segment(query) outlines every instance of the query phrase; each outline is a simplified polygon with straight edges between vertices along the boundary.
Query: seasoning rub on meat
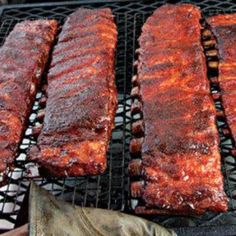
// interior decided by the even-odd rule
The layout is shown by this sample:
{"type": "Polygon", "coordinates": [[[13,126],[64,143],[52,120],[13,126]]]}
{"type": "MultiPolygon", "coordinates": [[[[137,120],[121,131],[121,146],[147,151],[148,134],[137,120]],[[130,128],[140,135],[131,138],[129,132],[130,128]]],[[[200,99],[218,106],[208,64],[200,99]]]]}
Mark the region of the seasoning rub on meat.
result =
{"type": "Polygon", "coordinates": [[[141,199],[144,204],[136,206],[136,213],[151,214],[201,214],[208,210],[218,212],[227,211],[227,199],[223,187],[223,177],[221,171],[221,157],[219,151],[219,137],[215,122],[216,112],[213,101],[210,95],[209,83],[206,74],[206,64],[201,43],[201,26],[199,22],[201,17],[199,9],[191,4],[182,4],[178,5],[165,5],[156,10],[147,20],[142,29],[142,33],[139,39],[140,44],[137,76],[133,80],[135,85],[132,96],[139,99],[139,106],[133,107],[136,111],[141,108],[144,120],[133,124],[133,131],[135,138],[131,141],[130,150],[132,154],[141,152],[142,160],[132,160],[129,167],[131,175],[141,175],[141,181],[134,181],[131,185],[132,196],[141,199]],[[144,136],[140,137],[141,132],[144,136]]]}
{"type": "Polygon", "coordinates": [[[57,22],[54,20],[36,20],[34,21],[26,21],[16,24],[13,30],[6,39],[4,44],[0,49],[0,75],[1,73],[0,82],[0,151],[1,155],[0,162],[0,172],[2,173],[6,171],[7,166],[11,165],[16,156],[19,144],[21,140],[22,136],[25,131],[28,118],[36,93],[36,88],[40,82],[41,78],[57,30],[57,22]]]}
{"type": "Polygon", "coordinates": [[[43,169],[55,176],[72,176],[95,175],[103,173],[106,168],[106,154],[108,147],[112,129],[114,125],[114,118],[117,105],[117,96],[115,86],[114,62],[115,58],[115,51],[117,40],[117,29],[110,9],[91,10],[87,9],[78,9],[68,17],[59,36],[58,43],[54,49],[48,77],[47,102],[45,116],[42,130],[38,138],[37,146],[32,147],[30,154],[31,159],[39,163],[43,169]]]}

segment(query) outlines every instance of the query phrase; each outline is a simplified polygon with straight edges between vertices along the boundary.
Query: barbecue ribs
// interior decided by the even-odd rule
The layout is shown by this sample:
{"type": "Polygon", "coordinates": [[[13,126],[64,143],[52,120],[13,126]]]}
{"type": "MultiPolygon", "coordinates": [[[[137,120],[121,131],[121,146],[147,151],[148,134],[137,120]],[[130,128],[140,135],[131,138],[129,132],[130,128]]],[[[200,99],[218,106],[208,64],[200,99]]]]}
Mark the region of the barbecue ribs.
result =
{"type": "Polygon", "coordinates": [[[7,38],[4,44],[0,49],[0,75],[1,73],[0,82],[0,150],[1,154],[0,165],[0,172],[5,172],[7,167],[12,164],[13,161],[16,156],[19,143],[26,128],[26,123],[28,119],[29,113],[36,94],[36,90],[37,86],[40,82],[41,78],[57,29],[57,22],[53,20],[36,20],[34,21],[25,21],[17,24],[7,38]]]}
{"type": "Polygon", "coordinates": [[[106,155],[113,126],[115,113],[117,105],[117,96],[115,86],[114,65],[115,51],[117,40],[117,32],[112,13],[110,9],[93,10],[85,9],[77,9],[66,21],[59,36],[58,43],[54,49],[48,77],[47,102],[43,128],[38,138],[37,146],[32,147],[30,151],[30,159],[39,163],[44,170],[56,176],[72,176],[95,175],[103,173],[106,167],[106,155]]]}
{"type": "Polygon", "coordinates": [[[219,74],[218,79],[219,83],[222,93],[222,100],[225,112],[226,118],[235,142],[236,140],[236,103],[235,105],[236,97],[236,45],[235,47],[236,39],[236,14],[226,14],[224,15],[219,15],[208,18],[207,22],[211,28],[211,29],[217,40],[217,44],[219,61],[219,68],[218,66],[219,74]]]}
{"type": "Polygon", "coordinates": [[[143,199],[144,206],[138,205],[135,213],[150,214],[202,214],[207,210],[219,212],[227,210],[227,199],[223,187],[223,179],[221,171],[221,159],[218,147],[219,141],[218,133],[215,123],[216,111],[210,95],[209,84],[206,74],[205,58],[201,44],[201,26],[199,22],[201,17],[199,9],[189,4],[173,5],[167,4],[156,10],[153,15],[148,18],[142,29],[142,33],[139,39],[140,46],[138,64],[138,74],[133,80],[134,84],[139,85],[132,90],[132,96],[140,101],[133,104],[132,111],[142,108],[143,120],[134,123],[132,128],[135,138],[131,141],[130,148],[132,155],[136,155],[140,152],[143,160],[132,160],[129,167],[131,175],[141,175],[142,181],[134,181],[131,185],[132,196],[143,199]]]}

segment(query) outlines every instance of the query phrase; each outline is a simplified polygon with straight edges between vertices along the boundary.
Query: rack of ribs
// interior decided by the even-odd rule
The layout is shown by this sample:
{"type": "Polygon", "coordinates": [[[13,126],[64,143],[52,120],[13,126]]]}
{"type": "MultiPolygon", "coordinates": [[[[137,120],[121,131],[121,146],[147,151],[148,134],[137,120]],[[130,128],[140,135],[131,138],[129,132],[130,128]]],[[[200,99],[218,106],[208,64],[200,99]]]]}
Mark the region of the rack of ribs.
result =
{"type": "Polygon", "coordinates": [[[132,96],[134,100],[132,107],[132,113],[141,112],[142,119],[133,123],[132,130],[134,136],[130,144],[130,152],[135,158],[129,164],[130,175],[141,178],[140,182],[134,179],[131,184],[131,194],[134,198],[138,198],[139,202],[135,209],[137,214],[201,214],[208,210],[217,212],[226,211],[228,202],[223,186],[223,177],[221,171],[221,158],[219,150],[219,137],[215,122],[216,114],[215,106],[210,94],[209,84],[205,59],[201,42],[201,27],[200,22],[201,14],[198,8],[189,4],[171,5],[167,4],[159,8],[147,20],[143,27],[139,42],[140,46],[138,50],[139,54],[137,65],[137,75],[133,79],[132,96]]]}
{"type": "Polygon", "coordinates": [[[57,29],[57,22],[53,20],[36,20],[34,21],[24,21],[15,25],[13,30],[6,39],[4,44],[0,49],[0,72],[1,76],[0,81],[0,150],[1,154],[0,163],[0,172],[4,174],[9,166],[11,166],[18,151],[19,144],[25,131],[31,109],[36,93],[36,89],[41,80],[41,77],[46,63],[48,59],[49,54],[57,29]]]}
{"type": "Polygon", "coordinates": [[[114,119],[117,106],[117,97],[115,85],[115,74],[114,69],[115,55],[115,51],[117,40],[117,32],[112,13],[110,9],[91,10],[82,8],[75,11],[66,21],[59,36],[58,43],[55,47],[53,53],[47,80],[48,80],[47,99],[43,127],[37,139],[37,146],[33,146],[30,151],[30,159],[38,163],[43,171],[51,174],[55,176],[73,176],[96,175],[104,172],[106,168],[106,153],[108,149],[111,132],[114,125],[114,119]]]}
{"type": "Polygon", "coordinates": [[[235,46],[236,38],[236,14],[226,14],[224,15],[219,15],[207,18],[207,22],[217,41],[216,46],[218,50],[219,65],[218,66],[218,80],[221,91],[221,97],[227,122],[228,124],[235,143],[236,139],[236,103],[235,105],[236,97],[236,50],[235,46]]]}

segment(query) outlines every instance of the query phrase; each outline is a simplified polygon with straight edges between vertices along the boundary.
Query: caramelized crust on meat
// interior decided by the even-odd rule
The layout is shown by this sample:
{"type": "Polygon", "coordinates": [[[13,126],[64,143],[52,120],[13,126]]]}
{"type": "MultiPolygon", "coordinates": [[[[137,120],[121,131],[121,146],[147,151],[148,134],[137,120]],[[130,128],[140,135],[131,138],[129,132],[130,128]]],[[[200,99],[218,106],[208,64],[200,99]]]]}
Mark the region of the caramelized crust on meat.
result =
{"type": "Polygon", "coordinates": [[[211,28],[217,40],[217,44],[219,60],[219,74],[218,78],[221,90],[222,90],[222,100],[227,120],[228,123],[235,142],[236,140],[236,45],[236,14],[226,14],[224,15],[219,15],[208,18],[207,21],[211,28]]]}
{"type": "MultiPolygon", "coordinates": [[[[131,163],[131,173],[142,173],[144,183],[132,182],[131,191],[145,202],[145,209],[140,211],[140,207],[135,208],[137,213],[151,214],[155,213],[172,214],[201,214],[208,210],[218,212],[227,210],[227,199],[223,187],[223,179],[221,171],[221,159],[218,147],[219,141],[218,133],[215,122],[216,113],[213,101],[210,96],[209,84],[206,74],[205,58],[201,44],[201,26],[199,22],[201,17],[199,9],[189,4],[173,5],[168,4],[159,8],[147,20],[142,29],[142,33],[139,41],[140,45],[138,65],[138,80],[142,102],[142,109],[145,128],[144,140],[141,149],[142,159],[141,164],[131,163]]],[[[133,145],[138,145],[134,141],[133,145]]]]}
{"type": "Polygon", "coordinates": [[[0,150],[1,154],[0,163],[0,172],[5,171],[7,166],[11,164],[16,156],[19,143],[25,130],[30,110],[36,94],[36,90],[37,86],[40,82],[41,78],[57,29],[57,22],[53,20],[37,20],[33,21],[25,21],[17,24],[7,38],[4,44],[0,49],[0,102],[0,150]]]}
{"type": "Polygon", "coordinates": [[[117,96],[115,86],[114,64],[116,43],[117,43],[117,29],[110,9],[95,10],[81,9],[77,9],[66,21],[59,36],[58,43],[54,48],[48,79],[47,102],[43,128],[38,139],[38,145],[32,148],[30,153],[31,159],[38,162],[43,169],[56,176],[72,176],[95,175],[103,173],[106,167],[106,155],[113,126],[115,113],[117,104],[117,96]]]}

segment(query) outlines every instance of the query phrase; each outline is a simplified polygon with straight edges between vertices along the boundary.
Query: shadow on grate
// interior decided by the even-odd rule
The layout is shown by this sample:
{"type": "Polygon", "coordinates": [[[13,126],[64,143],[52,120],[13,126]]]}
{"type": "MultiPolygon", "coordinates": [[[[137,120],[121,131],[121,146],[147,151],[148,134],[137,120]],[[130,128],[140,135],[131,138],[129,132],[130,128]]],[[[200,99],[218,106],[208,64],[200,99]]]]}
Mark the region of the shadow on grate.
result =
{"type": "MultiPolygon", "coordinates": [[[[116,58],[116,82],[119,95],[119,103],[115,121],[115,128],[113,131],[109,150],[107,155],[108,161],[108,167],[106,171],[103,175],[91,177],[67,178],[43,178],[38,175],[38,168],[35,164],[28,162],[26,153],[29,145],[35,143],[34,139],[31,135],[32,127],[38,123],[37,118],[37,114],[40,108],[38,101],[42,95],[41,91],[37,93],[35,103],[29,121],[29,125],[21,144],[18,157],[15,163],[15,168],[9,174],[7,184],[0,189],[0,229],[12,229],[21,216],[19,213],[23,204],[24,198],[27,193],[29,184],[32,179],[39,185],[48,190],[60,198],[77,205],[119,210],[132,213],[130,196],[129,191],[129,179],[127,173],[128,160],[130,160],[129,151],[129,142],[131,137],[130,126],[132,121],[139,117],[131,117],[130,110],[131,98],[130,100],[131,79],[135,72],[133,65],[135,58],[135,50],[138,46],[137,39],[140,34],[141,28],[145,20],[151,13],[154,10],[167,1],[130,2],[126,1],[103,2],[89,3],[88,1],[85,3],[73,2],[37,5],[33,5],[33,7],[23,6],[14,6],[10,8],[3,8],[0,20],[0,44],[2,45],[6,37],[17,22],[27,19],[34,19],[47,17],[56,19],[62,23],[67,15],[73,12],[76,8],[81,6],[91,8],[111,7],[115,16],[119,31],[116,58]]],[[[218,214],[208,213],[203,216],[197,217],[183,217],[175,216],[169,217],[163,216],[145,218],[162,224],[169,227],[179,227],[236,224],[236,220],[234,211],[235,207],[234,202],[230,211],[224,214],[218,214]]],[[[236,7],[231,0],[223,1],[213,1],[201,0],[194,3],[202,8],[204,15],[209,15],[224,11],[231,12],[236,12],[236,7]]],[[[235,177],[230,175],[235,173],[236,161],[227,154],[224,165],[224,169],[227,191],[229,196],[231,191],[235,196],[236,186],[236,182],[235,177]],[[231,183],[228,188],[227,182],[231,183]]],[[[222,150],[229,148],[222,140],[222,150]]],[[[186,231],[181,231],[182,235],[187,235],[186,231]]]]}

